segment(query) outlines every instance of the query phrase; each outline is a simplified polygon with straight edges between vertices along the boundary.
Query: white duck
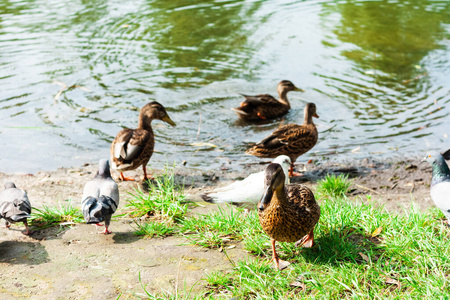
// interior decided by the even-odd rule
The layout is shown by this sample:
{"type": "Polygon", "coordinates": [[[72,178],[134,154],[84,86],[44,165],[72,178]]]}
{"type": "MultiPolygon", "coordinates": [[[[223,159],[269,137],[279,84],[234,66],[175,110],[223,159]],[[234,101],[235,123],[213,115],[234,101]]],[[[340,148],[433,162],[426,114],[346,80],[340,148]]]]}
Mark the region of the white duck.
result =
{"type": "MultiPolygon", "coordinates": [[[[245,179],[240,181],[236,181],[229,185],[221,188],[218,188],[207,193],[201,195],[203,200],[210,203],[229,203],[240,206],[246,206],[253,207],[257,205],[263,194],[264,190],[264,171],[251,174],[245,179]]],[[[285,184],[289,184],[288,168],[289,169],[291,162],[289,157],[285,155],[282,155],[275,158],[272,162],[280,164],[285,174],[285,184]]]]}

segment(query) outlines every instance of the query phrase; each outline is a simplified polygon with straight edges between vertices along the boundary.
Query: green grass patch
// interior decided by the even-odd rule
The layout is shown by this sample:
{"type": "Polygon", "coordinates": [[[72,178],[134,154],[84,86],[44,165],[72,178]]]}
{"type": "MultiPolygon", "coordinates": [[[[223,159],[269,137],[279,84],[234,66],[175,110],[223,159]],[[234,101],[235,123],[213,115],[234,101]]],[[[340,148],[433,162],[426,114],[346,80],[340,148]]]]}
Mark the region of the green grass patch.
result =
{"type": "MultiPolygon", "coordinates": [[[[320,182],[316,194],[321,206],[321,217],[315,229],[315,246],[311,248],[296,248],[293,243],[277,243],[277,253],[281,258],[292,263],[287,269],[279,271],[272,268],[270,238],[262,231],[256,210],[246,214],[240,208],[226,207],[209,214],[187,217],[183,214],[177,214],[176,222],[170,218],[161,225],[142,225],[142,234],[154,236],[180,233],[196,245],[209,248],[222,248],[227,256],[227,246],[241,242],[246,250],[253,254],[249,259],[241,260],[232,257],[230,270],[214,271],[205,276],[204,292],[195,295],[191,293],[192,287],[185,287],[174,294],[168,293],[160,295],[145,293],[152,299],[188,297],[194,299],[228,299],[233,297],[238,299],[352,299],[448,299],[450,272],[450,230],[441,222],[442,214],[436,207],[424,213],[412,208],[403,214],[393,214],[378,206],[371,204],[370,198],[359,206],[344,195],[351,184],[345,176],[329,176],[320,182]]],[[[155,209],[155,214],[164,215],[164,210],[155,209]]]]}
{"type": "Polygon", "coordinates": [[[211,298],[264,299],[348,299],[352,298],[371,299],[407,299],[423,297],[430,299],[448,298],[447,293],[450,287],[450,231],[440,220],[442,214],[438,209],[434,208],[424,213],[413,208],[400,215],[389,213],[382,207],[378,207],[370,203],[358,205],[346,198],[345,193],[349,186],[349,181],[344,177],[329,176],[319,183],[318,192],[321,209],[321,217],[315,231],[316,245],[310,249],[294,247],[294,243],[277,243],[277,253],[284,260],[291,262],[291,266],[282,271],[272,269],[270,239],[261,229],[256,211],[251,211],[246,217],[240,210],[228,209],[221,209],[217,212],[188,219],[181,223],[182,232],[190,235],[191,242],[206,247],[226,247],[227,240],[242,240],[244,248],[256,255],[246,261],[233,261],[233,269],[223,272],[212,272],[205,277],[208,294],[211,298]]]}
{"type": "Polygon", "coordinates": [[[176,184],[174,177],[174,170],[166,168],[164,173],[148,183],[149,185],[149,192],[146,194],[139,190],[135,190],[135,193],[130,193],[131,197],[125,207],[128,211],[128,215],[134,218],[144,219],[148,217],[149,221],[135,221],[136,226],[136,230],[135,234],[140,236],[155,237],[165,237],[173,234],[176,229],[175,224],[183,220],[187,210],[188,204],[185,200],[183,187],[176,184]]]}
{"type": "Polygon", "coordinates": [[[348,180],[348,175],[341,174],[337,176],[333,174],[327,174],[325,178],[318,182],[317,189],[317,195],[321,196],[340,197],[345,196],[352,182],[348,180]]]}
{"type": "Polygon", "coordinates": [[[166,223],[150,222],[135,222],[136,228],[135,234],[139,236],[156,237],[164,237],[169,236],[173,234],[175,230],[174,226],[166,223]]]}
{"type": "Polygon", "coordinates": [[[219,211],[184,219],[180,224],[180,231],[184,233],[185,237],[189,239],[194,244],[208,248],[219,248],[226,245],[236,239],[242,239],[241,232],[246,226],[246,219],[241,209],[235,209],[231,207],[225,208],[219,207],[219,211]]]}
{"type": "Polygon", "coordinates": [[[237,241],[244,241],[244,249],[256,255],[265,255],[267,252],[265,248],[270,244],[267,235],[265,235],[260,225],[257,212],[253,210],[247,213],[243,213],[243,209],[230,206],[224,208],[219,206],[219,210],[206,215],[201,215],[194,217],[187,218],[180,223],[180,231],[194,244],[207,248],[218,248],[233,244],[237,241]]]}
{"type": "MultiPolygon", "coordinates": [[[[394,298],[400,299],[424,297],[431,298],[445,298],[450,287],[450,234],[448,228],[439,221],[441,214],[437,208],[424,213],[412,209],[404,215],[394,215],[372,205],[356,205],[344,197],[338,197],[321,202],[322,215],[315,231],[316,246],[309,249],[296,247],[291,243],[277,243],[277,252],[282,259],[292,262],[291,266],[281,272],[272,268],[269,237],[259,230],[252,229],[251,222],[246,221],[241,232],[235,234],[247,244],[249,238],[255,240],[260,252],[261,257],[255,257],[247,261],[236,261],[232,270],[228,272],[211,273],[206,278],[211,295],[215,298],[228,298],[232,296],[241,299],[292,299],[309,298],[330,299],[373,298],[377,299],[394,298]]],[[[257,219],[256,211],[248,215],[248,219],[257,219]]]]}
{"type": "Polygon", "coordinates": [[[59,203],[59,207],[52,207],[45,205],[40,209],[33,207],[33,211],[31,219],[31,225],[41,228],[45,228],[59,224],[68,222],[79,223],[84,222],[84,218],[81,211],[78,207],[74,207],[71,200],[64,204],[59,203]]]}
{"type": "Polygon", "coordinates": [[[157,216],[161,218],[165,221],[169,220],[176,222],[182,220],[187,210],[187,204],[184,202],[183,187],[177,186],[174,179],[174,171],[166,168],[164,174],[149,182],[149,190],[148,194],[138,190],[134,193],[130,193],[131,198],[128,201],[126,208],[130,210],[129,216],[136,218],[143,216],[157,216]]]}

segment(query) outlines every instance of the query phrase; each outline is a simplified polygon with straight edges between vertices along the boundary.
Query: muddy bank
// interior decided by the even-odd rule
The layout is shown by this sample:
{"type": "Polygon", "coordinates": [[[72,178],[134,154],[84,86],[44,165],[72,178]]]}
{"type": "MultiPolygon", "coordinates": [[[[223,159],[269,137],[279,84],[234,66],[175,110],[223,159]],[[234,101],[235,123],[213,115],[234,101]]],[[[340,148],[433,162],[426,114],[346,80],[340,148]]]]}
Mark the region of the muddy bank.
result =
{"type": "MultiPolygon", "coordinates": [[[[230,269],[232,264],[223,252],[188,245],[188,240],[179,236],[164,238],[141,238],[134,235],[133,220],[125,218],[120,218],[112,221],[111,228],[113,234],[106,236],[98,234],[95,226],[80,224],[63,229],[56,227],[38,231],[28,237],[19,232],[24,228],[21,224],[13,225],[11,230],[0,228],[0,299],[12,299],[30,297],[34,299],[114,299],[121,294],[123,299],[139,297],[145,297],[141,284],[146,285],[149,292],[169,291],[174,293],[193,286],[193,293],[202,290],[206,283],[203,279],[208,273],[230,269]]],[[[413,203],[421,209],[427,209],[432,203],[428,193],[432,169],[418,158],[407,161],[373,161],[367,160],[343,164],[314,162],[307,164],[297,164],[297,169],[304,172],[304,176],[291,181],[304,183],[314,189],[317,180],[324,177],[326,173],[347,174],[353,181],[350,192],[350,198],[358,202],[373,201],[385,206],[389,211],[401,213],[413,203]]],[[[0,182],[14,181],[17,186],[26,190],[34,207],[45,205],[58,205],[68,199],[73,199],[75,205],[79,205],[83,186],[95,173],[97,165],[86,165],[80,168],[62,169],[51,172],[39,172],[33,175],[0,174],[0,182]]],[[[175,168],[176,181],[185,186],[185,190],[193,200],[199,200],[198,195],[217,186],[225,185],[237,178],[244,178],[250,173],[264,169],[263,163],[247,164],[242,173],[229,173],[225,167],[215,172],[204,172],[183,167],[175,168]]],[[[130,192],[144,187],[138,182],[119,182],[121,201],[118,213],[123,209],[130,192]]],[[[227,251],[231,260],[246,259],[249,254],[242,250],[238,241],[236,247],[227,251]]],[[[190,213],[208,213],[218,206],[201,202],[202,206],[192,209],[190,213]]],[[[137,178],[142,174],[138,171],[126,173],[137,178]]]]}

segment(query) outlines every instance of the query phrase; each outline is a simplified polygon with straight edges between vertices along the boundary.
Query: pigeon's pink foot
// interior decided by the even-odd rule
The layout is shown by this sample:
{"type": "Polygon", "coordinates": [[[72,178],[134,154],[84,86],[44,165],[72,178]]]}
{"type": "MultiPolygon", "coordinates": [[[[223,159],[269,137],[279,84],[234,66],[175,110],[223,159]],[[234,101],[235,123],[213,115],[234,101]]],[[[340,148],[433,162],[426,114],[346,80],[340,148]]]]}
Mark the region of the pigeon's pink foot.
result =
{"type": "Polygon", "coordinates": [[[112,232],[108,230],[108,228],[106,225],[104,231],[100,232],[97,233],[102,234],[106,234],[104,235],[108,234],[111,234],[112,232]]]}

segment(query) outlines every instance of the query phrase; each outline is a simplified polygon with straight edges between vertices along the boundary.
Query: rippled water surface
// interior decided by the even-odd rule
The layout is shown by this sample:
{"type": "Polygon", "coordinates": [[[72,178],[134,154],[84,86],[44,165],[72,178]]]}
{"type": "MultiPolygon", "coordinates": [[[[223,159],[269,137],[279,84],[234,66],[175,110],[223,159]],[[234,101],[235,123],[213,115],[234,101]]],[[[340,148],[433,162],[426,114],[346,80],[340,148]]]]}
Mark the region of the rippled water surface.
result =
{"type": "Polygon", "coordinates": [[[314,156],[336,159],[419,155],[428,148],[442,150],[450,147],[450,4],[448,0],[375,1],[175,1],[63,1],[59,0],[13,1],[0,0],[0,172],[33,172],[97,161],[101,157],[109,157],[109,144],[121,127],[136,127],[139,107],[154,99],[162,103],[178,126],[174,129],[159,121],[153,123],[156,135],[156,152],[151,161],[151,167],[159,168],[167,163],[187,161],[187,166],[207,170],[224,166],[239,170],[243,163],[260,160],[243,154],[250,144],[263,138],[279,125],[280,120],[259,124],[246,124],[238,121],[231,108],[239,105],[243,98],[239,94],[276,93],[276,84],[283,79],[289,79],[307,92],[289,92],[292,108],[284,122],[302,123],[305,102],[316,102],[318,109],[319,142],[310,152],[297,160],[304,161],[314,156]]]}

